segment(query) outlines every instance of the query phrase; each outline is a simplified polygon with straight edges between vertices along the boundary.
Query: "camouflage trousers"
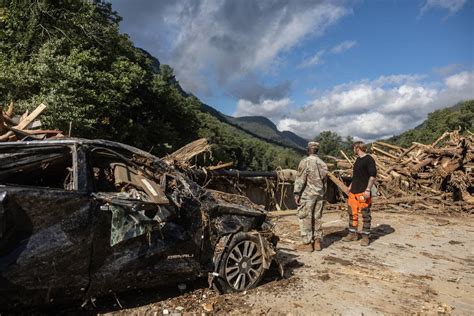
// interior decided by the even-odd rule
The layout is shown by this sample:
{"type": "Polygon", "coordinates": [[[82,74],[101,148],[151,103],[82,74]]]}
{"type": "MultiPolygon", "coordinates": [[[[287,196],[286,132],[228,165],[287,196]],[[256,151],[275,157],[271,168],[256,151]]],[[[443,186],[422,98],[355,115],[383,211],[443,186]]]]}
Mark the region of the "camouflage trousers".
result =
{"type": "Polygon", "coordinates": [[[297,215],[299,219],[300,233],[303,244],[308,244],[313,242],[317,239],[322,239],[322,215],[324,204],[324,200],[318,196],[314,198],[306,199],[302,199],[300,204],[297,210],[297,215]]]}

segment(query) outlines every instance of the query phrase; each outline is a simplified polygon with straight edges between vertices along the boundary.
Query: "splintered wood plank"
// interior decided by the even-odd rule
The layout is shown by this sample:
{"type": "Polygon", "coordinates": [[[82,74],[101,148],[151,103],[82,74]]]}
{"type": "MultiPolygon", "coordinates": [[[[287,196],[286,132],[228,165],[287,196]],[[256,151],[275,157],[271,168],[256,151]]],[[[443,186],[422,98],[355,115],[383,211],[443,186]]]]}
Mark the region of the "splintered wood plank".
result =
{"type": "Polygon", "coordinates": [[[404,150],[403,148],[395,145],[380,141],[376,141],[378,142],[375,142],[375,144],[378,144],[385,147],[390,148],[394,150],[400,151],[403,152],[404,150]]]}
{"type": "Polygon", "coordinates": [[[345,153],[343,150],[340,150],[341,153],[346,160],[350,163],[351,167],[353,167],[353,163],[345,153]]]}
{"type": "Polygon", "coordinates": [[[399,158],[398,157],[385,151],[374,146],[372,146],[371,149],[380,153],[388,157],[395,159],[399,158]]]}
{"type": "Polygon", "coordinates": [[[25,118],[22,120],[20,122],[17,126],[15,126],[16,129],[23,130],[29,126],[46,108],[46,104],[45,106],[42,102],[34,111],[25,118]]]}
{"type": "Polygon", "coordinates": [[[5,111],[5,115],[9,118],[12,118],[13,116],[13,111],[14,105],[13,101],[11,101],[6,112],[5,111]]]}
{"type": "Polygon", "coordinates": [[[165,157],[162,159],[169,164],[171,164],[174,162],[180,164],[185,164],[194,157],[202,153],[211,151],[211,148],[206,138],[201,138],[186,145],[165,157]]]}
{"type": "Polygon", "coordinates": [[[347,195],[348,187],[337,177],[332,173],[330,172],[328,172],[328,176],[331,180],[343,193],[347,195]]]}
{"type": "Polygon", "coordinates": [[[218,165],[206,167],[205,169],[213,171],[214,170],[216,170],[228,168],[233,166],[234,164],[234,162],[227,162],[229,163],[218,164],[218,165]]]}

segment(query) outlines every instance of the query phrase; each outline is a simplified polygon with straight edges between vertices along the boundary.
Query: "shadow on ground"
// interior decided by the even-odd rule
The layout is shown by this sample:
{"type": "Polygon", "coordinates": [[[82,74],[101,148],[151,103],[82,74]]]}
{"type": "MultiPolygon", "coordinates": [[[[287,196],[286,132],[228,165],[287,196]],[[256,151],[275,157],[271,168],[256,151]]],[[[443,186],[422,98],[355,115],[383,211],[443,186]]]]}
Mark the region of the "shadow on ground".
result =
{"type": "Polygon", "coordinates": [[[389,225],[387,224],[382,224],[376,227],[371,230],[371,240],[372,242],[375,241],[380,238],[395,232],[395,229],[389,225]]]}
{"type": "MultiPolygon", "coordinates": [[[[325,233],[322,244],[323,249],[329,247],[336,242],[340,241],[344,237],[348,234],[347,229],[343,229],[334,227],[335,228],[329,227],[331,228],[325,229],[325,233]]],[[[370,230],[371,231],[370,238],[372,243],[380,238],[395,232],[395,229],[391,226],[387,224],[382,224],[370,230]]]]}
{"type": "Polygon", "coordinates": [[[343,237],[347,235],[347,233],[346,229],[336,228],[329,227],[331,228],[324,229],[324,234],[322,244],[322,249],[327,248],[329,247],[336,242],[340,241],[343,237]]]}

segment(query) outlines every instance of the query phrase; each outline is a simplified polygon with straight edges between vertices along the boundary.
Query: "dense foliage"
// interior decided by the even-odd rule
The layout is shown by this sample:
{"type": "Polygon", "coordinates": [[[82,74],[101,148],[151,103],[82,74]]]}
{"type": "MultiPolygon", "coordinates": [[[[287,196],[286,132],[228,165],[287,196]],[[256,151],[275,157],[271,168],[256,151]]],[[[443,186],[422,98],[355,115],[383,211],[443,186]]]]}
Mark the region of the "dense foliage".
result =
{"type": "Polygon", "coordinates": [[[214,144],[213,151],[215,158],[224,162],[233,161],[237,164],[234,166],[241,170],[274,170],[278,167],[287,168],[296,168],[301,158],[301,156],[291,149],[286,149],[279,146],[271,145],[264,141],[243,133],[236,128],[230,125],[221,123],[218,119],[207,113],[200,113],[199,118],[203,124],[199,131],[200,136],[208,138],[210,142],[214,144]]]}
{"type": "Polygon", "coordinates": [[[407,131],[397,136],[390,138],[390,141],[399,145],[406,147],[411,146],[412,142],[431,143],[439,137],[446,131],[456,130],[460,129],[461,133],[466,133],[468,130],[472,132],[474,131],[474,100],[469,100],[449,108],[441,109],[429,114],[427,119],[419,126],[413,129],[407,131]]]}
{"type": "Polygon", "coordinates": [[[322,131],[314,140],[320,143],[319,155],[323,157],[328,155],[335,157],[340,157],[341,155],[340,151],[342,150],[348,155],[352,154],[352,148],[353,138],[349,136],[343,141],[342,137],[335,132],[329,131],[322,131]]]}
{"type": "Polygon", "coordinates": [[[110,139],[130,144],[160,155],[173,150],[201,136],[207,136],[216,146],[216,159],[223,160],[234,158],[239,166],[254,169],[273,169],[280,165],[284,167],[294,167],[299,155],[292,151],[257,140],[242,132],[234,130],[224,123],[201,111],[201,101],[182,92],[170,66],[162,65],[157,72],[156,65],[149,55],[134,46],[127,36],[119,33],[120,18],[112,9],[110,4],[100,1],[82,1],[78,0],[62,1],[44,0],[32,1],[11,0],[0,2],[0,105],[14,99],[17,112],[27,109],[31,110],[42,102],[48,105],[48,109],[41,118],[44,126],[48,128],[57,128],[67,131],[71,121],[73,136],[110,139]]]}

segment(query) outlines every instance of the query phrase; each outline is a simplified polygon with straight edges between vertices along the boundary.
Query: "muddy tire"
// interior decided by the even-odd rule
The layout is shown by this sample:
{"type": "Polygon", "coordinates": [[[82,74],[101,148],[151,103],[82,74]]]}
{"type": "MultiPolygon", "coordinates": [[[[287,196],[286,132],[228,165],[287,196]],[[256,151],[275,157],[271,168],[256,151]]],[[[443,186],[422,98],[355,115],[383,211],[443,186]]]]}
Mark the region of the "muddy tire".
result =
{"type": "Polygon", "coordinates": [[[263,265],[263,254],[260,242],[258,237],[248,233],[240,232],[233,237],[230,244],[223,253],[217,270],[219,274],[214,286],[222,293],[227,293],[243,291],[257,286],[265,272],[263,265]]]}

